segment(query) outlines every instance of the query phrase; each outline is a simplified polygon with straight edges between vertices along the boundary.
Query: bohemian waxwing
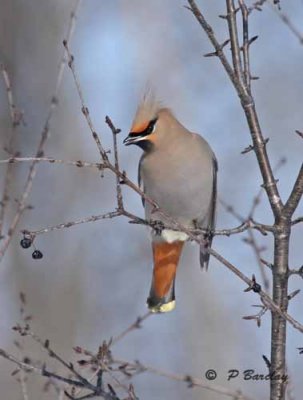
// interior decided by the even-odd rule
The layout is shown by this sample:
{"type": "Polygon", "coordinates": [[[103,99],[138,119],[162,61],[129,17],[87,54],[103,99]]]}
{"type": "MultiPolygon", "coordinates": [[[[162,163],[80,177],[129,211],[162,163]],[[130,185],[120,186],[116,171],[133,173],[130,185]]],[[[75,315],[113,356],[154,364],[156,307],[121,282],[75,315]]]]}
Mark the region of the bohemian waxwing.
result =
{"type": "MultiPolygon", "coordinates": [[[[199,135],[188,131],[176,118],[170,109],[163,107],[151,96],[145,96],[138,108],[129,135],[124,141],[125,145],[136,144],[145,151],[140,159],[138,175],[139,185],[149,198],[153,199],[166,214],[187,228],[204,228],[210,232],[204,236],[206,245],[200,247],[200,261],[201,267],[208,268],[209,256],[206,247],[211,246],[213,229],[215,225],[217,164],[215,156],[208,143],[199,135]]],[[[149,296],[147,300],[148,309],[153,312],[165,312],[173,310],[175,306],[175,282],[176,270],[184,242],[187,238],[186,233],[163,229],[160,235],[152,231],[152,245],[154,265],[152,282],[149,296]]],[[[146,219],[160,221],[164,224],[169,222],[156,211],[152,210],[152,206],[146,201],[144,202],[146,219]]]]}

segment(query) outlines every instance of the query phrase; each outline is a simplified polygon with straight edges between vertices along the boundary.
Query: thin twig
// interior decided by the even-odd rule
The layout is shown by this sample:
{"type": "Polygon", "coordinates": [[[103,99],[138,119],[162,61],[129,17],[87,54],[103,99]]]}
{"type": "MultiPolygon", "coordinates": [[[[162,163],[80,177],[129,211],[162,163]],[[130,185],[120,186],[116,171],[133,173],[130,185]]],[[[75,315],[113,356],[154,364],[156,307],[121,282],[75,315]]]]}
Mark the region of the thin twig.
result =
{"type": "Polygon", "coordinates": [[[144,364],[140,362],[130,362],[122,359],[114,358],[112,363],[120,365],[120,369],[123,373],[123,369],[127,369],[129,367],[134,371],[138,370],[138,373],[147,372],[173,380],[186,383],[190,388],[195,387],[199,387],[210,391],[219,394],[225,395],[234,399],[243,400],[252,400],[251,398],[243,394],[239,391],[233,391],[224,387],[217,385],[204,383],[203,379],[187,375],[181,375],[169,372],[144,364]]]}
{"type": "Polygon", "coordinates": [[[254,10],[262,11],[262,8],[263,4],[268,0],[259,0],[255,2],[248,8],[248,12],[250,13],[254,10]]]}
{"type": "Polygon", "coordinates": [[[88,107],[85,104],[84,97],[82,91],[76,71],[74,67],[74,57],[70,52],[69,48],[69,44],[67,40],[64,40],[63,43],[66,53],[68,57],[68,65],[73,74],[74,80],[78,94],[81,104],[81,110],[86,119],[87,122],[91,131],[93,137],[96,143],[103,161],[105,162],[109,159],[108,158],[107,154],[102,145],[95,130],[90,116],[88,107]]]}
{"type": "Polygon", "coordinates": [[[32,371],[42,374],[42,369],[38,367],[26,363],[20,360],[14,356],[6,352],[4,349],[0,348],[0,356],[10,361],[15,364],[20,368],[26,371],[27,372],[32,371]]]}
{"type": "Polygon", "coordinates": [[[101,163],[94,163],[85,161],[77,160],[78,161],[65,160],[57,159],[49,157],[11,157],[11,158],[0,160],[0,164],[10,164],[28,162],[47,162],[53,164],[60,164],[74,166],[80,168],[82,167],[93,168],[101,170],[103,169],[103,164],[101,163]]]}
{"type": "Polygon", "coordinates": [[[288,28],[295,36],[299,41],[302,46],[303,44],[303,33],[297,28],[296,27],[287,14],[281,11],[282,10],[277,10],[277,8],[272,5],[271,4],[271,8],[275,13],[288,28]]]}
{"type": "Polygon", "coordinates": [[[65,228],[69,228],[80,224],[98,221],[101,220],[114,218],[121,215],[121,213],[117,211],[113,211],[105,214],[92,216],[85,218],[69,222],[63,223],[53,226],[51,226],[35,231],[22,230],[21,232],[25,235],[27,235],[31,237],[34,237],[38,235],[65,228]]]}
{"type": "MultiPolygon", "coordinates": [[[[257,264],[258,264],[261,276],[262,281],[262,285],[264,286],[265,291],[268,291],[270,284],[263,266],[261,260],[261,250],[257,243],[253,230],[249,227],[248,232],[248,238],[247,242],[252,248],[256,257],[257,264]]],[[[233,207],[229,205],[221,199],[219,200],[227,212],[234,216],[238,221],[244,223],[242,222],[246,220],[239,213],[235,211],[233,207]]],[[[255,210],[256,205],[259,201],[261,196],[260,192],[254,197],[253,205],[249,213],[249,218],[251,219],[255,210]]]]}
{"type": "MultiPolygon", "coordinates": [[[[17,129],[23,117],[23,115],[17,108],[15,104],[14,99],[10,77],[4,65],[0,63],[0,67],[7,94],[8,103],[9,107],[11,122],[12,126],[8,144],[6,150],[10,155],[14,155],[14,145],[17,129]]],[[[9,200],[9,194],[10,186],[12,178],[12,165],[7,165],[4,179],[3,190],[2,196],[0,204],[0,239],[1,239],[3,228],[5,213],[9,200]]]]}
{"type": "Polygon", "coordinates": [[[290,218],[291,218],[297,207],[302,197],[303,193],[303,162],[302,164],[298,174],[297,178],[290,195],[283,209],[283,217],[290,218]]]}
{"type": "Polygon", "coordinates": [[[137,329],[141,328],[141,323],[151,316],[152,315],[154,315],[150,312],[147,312],[147,313],[140,317],[140,316],[137,318],[135,322],[134,322],[122,332],[118,335],[110,340],[110,345],[112,346],[123,339],[127,335],[131,332],[137,329]]]}
{"type": "MultiPolygon", "coordinates": [[[[263,180],[263,186],[267,193],[272,210],[275,216],[280,215],[283,205],[281,199],[269,160],[263,136],[256,111],[253,99],[251,94],[237,78],[217,40],[212,28],[207,22],[205,18],[197,6],[195,0],[188,0],[191,11],[207,35],[210,41],[214,47],[220,60],[232,83],[241,101],[242,107],[245,113],[253,142],[254,149],[258,162],[263,180]]],[[[227,15],[234,15],[234,11],[231,7],[229,0],[227,0],[227,15]]],[[[234,17],[229,23],[235,23],[234,17]]],[[[232,46],[233,47],[237,46],[235,41],[232,46]]],[[[238,58],[236,57],[233,62],[236,63],[238,58]]],[[[234,40],[234,34],[230,39],[234,40]]],[[[234,28],[232,32],[236,32],[234,28]]]]}
{"type": "MultiPolygon", "coordinates": [[[[7,235],[0,250],[0,261],[1,261],[10,243],[19,221],[23,213],[27,208],[27,200],[30,194],[35,176],[38,163],[37,161],[33,161],[30,167],[23,192],[21,198],[18,203],[18,208],[8,230],[7,235]]],[[[58,103],[58,98],[63,78],[63,75],[66,63],[65,52],[64,52],[61,59],[54,93],[51,99],[51,102],[38,146],[36,156],[38,158],[43,156],[43,150],[46,142],[49,136],[51,121],[58,103]]],[[[76,20],[76,16],[82,0],[77,0],[74,9],[71,14],[68,29],[66,42],[68,43],[71,39],[74,31],[76,20]]]]}
{"type": "Polygon", "coordinates": [[[20,382],[22,391],[23,399],[24,400],[29,400],[27,384],[26,379],[26,374],[24,370],[24,369],[21,368],[20,371],[20,382]]]}
{"type": "MultiPolygon", "coordinates": [[[[118,208],[114,211],[99,215],[94,215],[77,220],[61,223],[53,226],[49,226],[38,230],[21,229],[21,233],[33,239],[35,236],[48,233],[55,230],[65,229],[73,227],[77,225],[87,223],[124,216],[129,219],[129,223],[147,226],[157,230],[158,228],[158,221],[146,220],[127,211],[128,210],[118,208]]],[[[268,232],[273,232],[273,228],[272,226],[260,224],[251,219],[241,223],[239,226],[233,228],[223,229],[217,229],[212,232],[213,236],[230,236],[254,229],[257,230],[264,235],[268,232]]],[[[199,236],[208,232],[208,229],[192,229],[190,231],[192,235],[199,236]]],[[[174,230],[181,230],[174,225],[164,224],[166,225],[161,226],[161,230],[165,229],[174,230]]]]}
{"type": "Polygon", "coordinates": [[[239,5],[241,10],[242,16],[242,20],[243,42],[242,48],[243,54],[243,61],[244,77],[244,81],[246,86],[250,91],[251,74],[250,70],[249,51],[249,47],[250,43],[249,40],[248,19],[248,10],[244,0],[239,0],[239,5]]]}
{"type": "MultiPolygon", "coordinates": [[[[255,197],[254,197],[252,206],[250,211],[248,215],[249,215],[248,218],[253,218],[256,210],[261,201],[262,195],[263,197],[264,191],[262,187],[261,187],[255,197]]],[[[276,174],[280,169],[282,167],[286,164],[286,160],[287,161],[285,157],[281,157],[276,164],[273,169],[273,173],[276,174]]]]}
{"type": "MultiPolygon", "coordinates": [[[[115,127],[112,121],[107,115],[105,120],[111,130],[113,138],[114,156],[114,163],[116,170],[120,170],[119,163],[118,151],[117,142],[117,136],[120,132],[120,129],[115,128],[115,127]]],[[[117,174],[116,177],[116,185],[117,201],[117,205],[119,210],[123,210],[124,206],[123,205],[123,200],[120,181],[120,179],[117,174]]]]}
{"type": "Polygon", "coordinates": [[[303,222],[303,217],[299,217],[297,218],[294,220],[293,220],[291,224],[294,225],[298,224],[303,222]]]}
{"type": "Polygon", "coordinates": [[[234,0],[227,0],[227,6],[228,8],[227,17],[229,32],[231,47],[233,66],[236,79],[239,85],[244,85],[244,81],[242,63],[238,38],[236,14],[237,12],[234,4],[234,0]]]}

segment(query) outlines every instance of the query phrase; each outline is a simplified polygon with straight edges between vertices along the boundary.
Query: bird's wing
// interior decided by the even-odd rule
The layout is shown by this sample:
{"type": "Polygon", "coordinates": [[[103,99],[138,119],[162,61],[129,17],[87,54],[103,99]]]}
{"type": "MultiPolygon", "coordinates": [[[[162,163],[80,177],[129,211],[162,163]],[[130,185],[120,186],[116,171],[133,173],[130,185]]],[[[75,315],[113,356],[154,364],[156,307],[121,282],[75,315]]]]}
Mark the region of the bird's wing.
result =
{"type": "MultiPolygon", "coordinates": [[[[144,154],[143,154],[140,159],[138,167],[138,185],[140,189],[144,192],[145,192],[144,184],[142,180],[141,173],[141,169],[142,163],[144,156],[144,154]]],[[[143,206],[145,206],[145,201],[143,197],[141,197],[143,206]]]]}
{"type": "Polygon", "coordinates": [[[201,267],[207,269],[210,255],[206,249],[211,247],[213,236],[213,232],[215,228],[216,209],[217,197],[217,178],[218,164],[216,159],[213,155],[213,183],[212,196],[208,213],[208,219],[205,224],[207,227],[208,232],[203,236],[206,241],[206,245],[200,245],[200,263],[201,267]]]}

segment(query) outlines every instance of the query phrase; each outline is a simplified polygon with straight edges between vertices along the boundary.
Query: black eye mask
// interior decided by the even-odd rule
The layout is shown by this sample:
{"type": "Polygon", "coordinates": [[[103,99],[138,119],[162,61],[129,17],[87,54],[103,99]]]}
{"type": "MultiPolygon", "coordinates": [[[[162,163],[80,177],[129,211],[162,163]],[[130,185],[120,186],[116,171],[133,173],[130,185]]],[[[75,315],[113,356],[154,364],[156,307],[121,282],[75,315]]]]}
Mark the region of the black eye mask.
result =
{"type": "Polygon", "coordinates": [[[130,132],[130,136],[142,137],[150,135],[154,130],[155,125],[157,121],[157,118],[156,118],[152,120],[151,120],[148,125],[143,131],[139,132],[130,132]]]}

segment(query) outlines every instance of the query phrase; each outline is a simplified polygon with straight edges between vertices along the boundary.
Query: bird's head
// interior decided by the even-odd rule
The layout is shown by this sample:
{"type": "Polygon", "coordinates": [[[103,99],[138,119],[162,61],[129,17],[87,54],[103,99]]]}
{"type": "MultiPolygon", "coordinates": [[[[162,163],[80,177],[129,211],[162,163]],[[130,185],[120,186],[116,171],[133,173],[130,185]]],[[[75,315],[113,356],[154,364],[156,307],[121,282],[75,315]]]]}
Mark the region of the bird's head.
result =
{"type": "Polygon", "coordinates": [[[157,142],[160,138],[162,129],[161,129],[163,117],[163,113],[166,109],[162,107],[160,103],[156,100],[154,96],[150,94],[144,96],[138,107],[129,135],[125,139],[123,143],[128,146],[128,145],[135,144],[142,148],[145,151],[149,151],[155,146],[157,142]]]}

